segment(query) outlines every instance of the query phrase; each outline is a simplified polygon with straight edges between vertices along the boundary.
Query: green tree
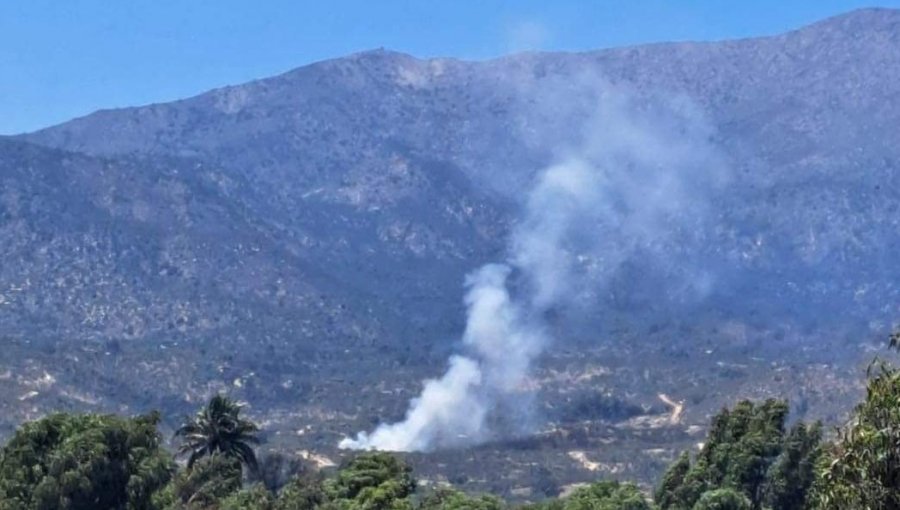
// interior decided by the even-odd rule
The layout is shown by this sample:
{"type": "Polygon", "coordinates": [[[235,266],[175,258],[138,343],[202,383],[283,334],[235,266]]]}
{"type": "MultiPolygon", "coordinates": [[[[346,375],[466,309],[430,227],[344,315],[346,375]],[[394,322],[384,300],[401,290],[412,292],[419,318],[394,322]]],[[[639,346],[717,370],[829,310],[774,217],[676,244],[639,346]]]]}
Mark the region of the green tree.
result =
{"type": "MultiPolygon", "coordinates": [[[[864,509],[900,509],[900,371],[882,362],[876,362],[870,367],[866,398],[856,409],[852,422],[841,431],[838,441],[827,453],[815,490],[818,508],[841,510],[864,509]]],[[[899,340],[894,335],[891,340],[893,347],[899,340]]]]}
{"type": "Polygon", "coordinates": [[[495,496],[489,495],[470,496],[458,490],[450,488],[439,488],[424,496],[418,506],[418,510],[502,510],[505,506],[503,501],[495,496]]]}
{"type": "Polygon", "coordinates": [[[323,485],[323,481],[318,474],[303,473],[294,478],[286,485],[282,489],[274,505],[275,510],[312,510],[324,504],[326,497],[323,485]]]}
{"type": "Polygon", "coordinates": [[[268,490],[275,495],[287,484],[296,477],[305,475],[309,470],[309,466],[306,465],[302,459],[293,456],[289,456],[279,452],[270,452],[258,458],[258,471],[251,476],[251,481],[262,484],[268,490]]]}
{"type": "Polygon", "coordinates": [[[175,469],[172,459],[160,446],[160,438],[157,428],[159,416],[153,413],[129,419],[106,415],[83,415],[55,414],[22,426],[0,453],[0,508],[15,510],[65,509],[70,510],[122,509],[135,510],[151,509],[152,495],[169,481],[175,469]]]}
{"type": "Polygon", "coordinates": [[[765,506],[774,510],[793,510],[806,508],[808,496],[815,481],[817,464],[822,452],[821,441],[821,425],[817,423],[810,425],[799,423],[792,427],[784,441],[783,451],[772,465],[768,472],[764,498],[765,506]]]}
{"type": "Polygon", "coordinates": [[[680,500],[681,496],[679,489],[684,485],[685,477],[690,470],[690,455],[685,450],[678,458],[666,471],[657,489],[654,494],[654,501],[662,508],[686,508],[686,503],[680,500]]]}
{"type": "Polygon", "coordinates": [[[324,487],[326,497],[331,506],[344,509],[375,510],[382,510],[404,508],[411,508],[409,497],[414,493],[416,486],[410,466],[390,454],[378,452],[379,453],[365,453],[354,458],[341,469],[334,478],[326,481],[324,487]]]}
{"type": "Polygon", "coordinates": [[[220,510],[275,510],[275,503],[269,490],[261,484],[257,484],[250,488],[241,490],[223,499],[219,506],[220,510]]]}
{"type": "MultiPolygon", "coordinates": [[[[751,502],[743,493],[731,488],[722,488],[708,491],[704,493],[693,507],[692,510],[751,510],[751,502]]],[[[799,506],[796,510],[800,510],[799,506]]]]}
{"type": "Polygon", "coordinates": [[[617,481],[601,481],[578,489],[568,497],[563,500],[563,510],[651,510],[651,506],[637,486],[631,483],[621,483],[617,481]]]}
{"type": "Polygon", "coordinates": [[[757,405],[747,401],[740,402],[731,413],[724,412],[719,420],[712,425],[716,435],[710,438],[710,442],[699,455],[708,462],[711,476],[709,488],[732,487],[741,491],[750,499],[753,508],[759,508],[769,466],[780,453],[784,431],[784,425],[788,412],[788,404],[784,401],[771,399],[757,405]]]}
{"type": "MultiPolygon", "coordinates": [[[[724,409],[713,418],[706,442],[693,463],[684,454],[667,470],[655,494],[656,502],[662,510],[684,510],[693,508],[705,493],[730,487],[749,499],[752,510],[761,508],[765,498],[771,505],[783,505],[805,500],[813,478],[812,473],[818,454],[818,447],[821,437],[819,426],[798,425],[785,438],[785,422],[788,412],[787,402],[771,399],[758,404],[748,401],[741,401],[731,409],[724,409]]],[[[776,506],[774,508],[795,508],[791,506],[776,506]]]]}
{"type": "Polygon", "coordinates": [[[164,489],[157,494],[153,501],[155,508],[166,510],[197,510],[217,507],[221,501],[239,491],[242,486],[242,473],[240,460],[219,454],[215,454],[197,461],[192,469],[180,471],[164,489]]]}
{"type": "Polygon", "coordinates": [[[200,409],[194,418],[183,425],[176,431],[175,437],[181,440],[179,454],[189,454],[188,465],[189,470],[199,458],[217,453],[229,457],[238,459],[255,474],[258,467],[255,453],[251,445],[260,443],[257,436],[259,429],[255,423],[240,416],[241,406],[226,396],[218,394],[211,398],[207,405],[200,409]]]}

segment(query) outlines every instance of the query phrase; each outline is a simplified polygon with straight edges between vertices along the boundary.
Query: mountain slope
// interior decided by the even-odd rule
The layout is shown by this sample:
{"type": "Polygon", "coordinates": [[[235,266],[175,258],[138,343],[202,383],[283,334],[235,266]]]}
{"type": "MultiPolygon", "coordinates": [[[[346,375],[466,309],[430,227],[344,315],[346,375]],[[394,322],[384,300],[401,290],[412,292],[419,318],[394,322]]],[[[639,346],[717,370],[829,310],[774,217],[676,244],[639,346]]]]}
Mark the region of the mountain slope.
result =
{"type": "MultiPolygon", "coordinates": [[[[172,103],[98,113],[24,137],[35,143],[96,155],[142,154],[197,158],[248,184],[239,198],[243,206],[278,229],[282,238],[324,246],[326,258],[342,246],[351,247],[344,255],[355,264],[369,224],[350,231],[322,229],[319,211],[328,207],[347,208],[349,216],[365,218],[393,217],[374,226],[380,237],[376,251],[392,258],[461,260],[450,281],[502,248],[503,216],[486,215],[479,240],[461,246],[446,243],[447,230],[456,220],[435,222],[431,190],[441,188],[435,181],[453,181],[462,189],[488,190],[488,200],[507,211],[527,187],[533,173],[554,159],[557,147],[571,142],[596,87],[617,86],[642,99],[661,94],[689,97],[709,118],[739,180],[737,204],[723,207],[731,225],[740,225],[747,232],[733,232],[725,247],[738,259],[761,233],[773,246],[758,263],[770,267],[798,262],[797,273],[812,270],[823,278],[839,262],[864,272],[873,259],[886,265],[897,221],[889,214],[896,195],[900,110],[897,106],[900,75],[900,15],[897,10],[861,10],[777,37],[715,43],[663,44],[576,54],[528,54],[475,63],[444,59],[422,60],[382,50],[315,64],[278,76],[172,103]],[[575,82],[564,101],[554,97],[553,114],[528,105],[560,93],[560,82],[575,82]],[[819,211],[841,207],[826,216],[819,211]]],[[[460,219],[476,203],[464,200],[443,213],[460,219]]],[[[378,292],[390,287],[395,275],[385,275],[378,292]]],[[[869,307],[894,290],[879,291],[869,307]]],[[[858,291],[846,287],[845,297],[858,291]]]]}
{"type": "MultiPolygon", "coordinates": [[[[502,258],[508,233],[534,174],[578,142],[594,114],[596,95],[610,89],[626,91],[637,105],[686,100],[706,119],[732,176],[727,192],[712,198],[717,228],[711,254],[685,254],[681,260],[711,260],[717,283],[707,301],[687,313],[657,308],[658,289],[641,279],[641,267],[622,274],[587,320],[554,322],[562,341],[538,377],[550,388],[540,404],[550,416],[569,416],[600,398],[566,393],[610,390],[654,410],[657,392],[708,390],[711,397],[688,407],[687,418],[705,424],[705,412],[737,394],[757,396],[781,388],[823,405],[816,415],[834,418],[842,400],[803,385],[819,369],[801,362],[824,357],[842,370],[853,368],[859,343],[839,343],[833,352],[815,352],[832,337],[881,331],[900,314],[900,100],[900,10],[860,10],[779,36],[736,41],[663,44],[581,53],[521,54],[483,62],[417,58],[379,50],[310,65],[281,75],[169,103],[100,112],[21,137],[0,139],[0,323],[7,354],[0,359],[6,426],[55,407],[100,408],[159,406],[180,412],[210,391],[227,387],[252,401],[280,433],[307,421],[315,431],[297,440],[322,447],[380,417],[397,417],[422,377],[436,375],[461,329],[463,275],[483,263],[502,258]],[[782,362],[780,348],[804,352],[791,377],[772,382],[769,362],[782,362]],[[607,373],[593,365],[622,363],[607,373]],[[759,365],[732,367],[755,356],[759,365]],[[705,368],[715,380],[697,383],[705,368]]],[[[689,436],[660,438],[664,445],[689,444],[689,436]]]]}

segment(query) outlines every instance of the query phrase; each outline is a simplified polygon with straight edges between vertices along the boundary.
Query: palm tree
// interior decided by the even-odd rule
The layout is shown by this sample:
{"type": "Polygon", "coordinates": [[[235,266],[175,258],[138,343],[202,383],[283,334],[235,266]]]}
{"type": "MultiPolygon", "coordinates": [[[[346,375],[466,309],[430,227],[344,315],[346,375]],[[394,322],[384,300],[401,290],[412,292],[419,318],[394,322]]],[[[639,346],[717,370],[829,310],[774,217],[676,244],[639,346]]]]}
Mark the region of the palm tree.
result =
{"type": "Polygon", "coordinates": [[[190,454],[188,460],[188,469],[192,468],[195,462],[202,457],[217,454],[237,459],[255,473],[259,467],[251,444],[258,444],[259,440],[255,434],[260,430],[255,423],[240,417],[241,406],[226,396],[218,394],[211,398],[207,405],[200,409],[192,420],[188,421],[175,432],[175,437],[182,440],[178,451],[179,455],[190,454]]]}

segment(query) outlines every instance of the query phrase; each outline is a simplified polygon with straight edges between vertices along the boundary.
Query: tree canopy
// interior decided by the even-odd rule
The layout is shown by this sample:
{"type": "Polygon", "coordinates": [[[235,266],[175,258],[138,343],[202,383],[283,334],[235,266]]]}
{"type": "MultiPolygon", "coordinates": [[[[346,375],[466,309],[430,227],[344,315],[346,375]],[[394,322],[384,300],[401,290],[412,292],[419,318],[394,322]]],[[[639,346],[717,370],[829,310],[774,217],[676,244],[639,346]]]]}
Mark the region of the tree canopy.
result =
{"type": "Polygon", "coordinates": [[[704,498],[707,492],[728,489],[746,498],[752,509],[762,508],[764,504],[774,510],[803,508],[815,475],[815,465],[820,453],[821,427],[817,424],[796,424],[787,434],[784,427],[789,408],[785,401],[771,399],[757,404],[744,400],[731,409],[724,409],[713,418],[706,442],[692,463],[689,455],[685,453],[672,464],[663,476],[655,495],[656,502],[662,510],[692,509],[703,501],[703,508],[714,508],[713,501],[724,500],[726,492],[704,498]]]}
{"type": "Polygon", "coordinates": [[[108,415],[81,415],[55,414],[22,426],[0,452],[0,508],[12,510],[64,509],[71,510],[122,509],[137,510],[148,509],[151,494],[168,483],[175,470],[175,465],[170,455],[160,447],[160,438],[157,428],[159,417],[156,413],[131,419],[108,415]]]}
{"type": "Polygon", "coordinates": [[[411,507],[408,498],[417,489],[410,466],[388,453],[366,453],[354,458],[341,469],[336,476],[325,483],[325,493],[330,504],[340,509],[357,510],[382,510],[411,507]]]}
{"type": "Polygon", "coordinates": [[[857,408],[853,419],[840,434],[838,440],[828,450],[820,479],[815,492],[821,509],[887,509],[900,508],[900,371],[883,362],[876,362],[870,369],[870,378],[865,399],[857,408]]]}
{"type": "Polygon", "coordinates": [[[617,481],[601,481],[579,489],[563,500],[562,510],[652,510],[646,498],[640,491],[637,486],[631,483],[621,483],[617,481]]]}

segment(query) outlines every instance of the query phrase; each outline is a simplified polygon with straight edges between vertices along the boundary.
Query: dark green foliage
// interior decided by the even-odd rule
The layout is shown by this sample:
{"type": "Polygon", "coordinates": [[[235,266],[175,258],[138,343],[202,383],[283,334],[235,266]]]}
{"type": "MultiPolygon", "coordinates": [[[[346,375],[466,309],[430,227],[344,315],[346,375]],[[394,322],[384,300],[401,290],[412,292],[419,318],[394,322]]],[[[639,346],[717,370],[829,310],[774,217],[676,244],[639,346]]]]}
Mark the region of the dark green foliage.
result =
{"type": "Polygon", "coordinates": [[[494,496],[488,495],[470,496],[458,490],[447,488],[440,488],[433,491],[423,498],[419,504],[416,510],[502,510],[504,507],[504,502],[500,499],[494,496]]]}
{"type": "MultiPolygon", "coordinates": [[[[751,504],[749,500],[745,495],[734,489],[730,488],[724,488],[707,491],[703,494],[695,505],[691,510],[751,510],[751,504]]],[[[803,507],[793,507],[797,510],[801,510],[803,507]]]]}
{"type": "Polygon", "coordinates": [[[219,508],[222,510],[275,510],[275,503],[271,493],[264,486],[257,484],[250,488],[239,491],[222,500],[219,508]]]}
{"type": "MultiPolygon", "coordinates": [[[[900,509],[900,371],[882,363],[877,363],[870,368],[870,377],[865,400],[856,408],[854,420],[841,433],[837,442],[828,453],[816,490],[818,508],[839,510],[862,509],[900,509]]],[[[900,339],[896,334],[891,339],[892,345],[896,344],[900,339]]]]}
{"type": "Polygon", "coordinates": [[[789,409],[785,401],[768,400],[758,405],[744,400],[730,410],[725,409],[713,419],[707,442],[693,463],[684,455],[666,472],[656,493],[656,501],[661,509],[687,510],[693,508],[706,493],[724,488],[734,489],[745,496],[753,509],[761,509],[764,499],[776,510],[784,508],[801,508],[793,505],[805,502],[813,477],[813,468],[819,453],[820,431],[818,426],[797,425],[785,438],[784,424],[789,409]]]}
{"type": "Polygon", "coordinates": [[[273,493],[277,493],[294,478],[307,472],[307,467],[300,458],[288,456],[278,452],[273,452],[265,455],[259,459],[257,472],[251,474],[251,480],[260,483],[268,490],[273,493]]]}
{"type": "Polygon", "coordinates": [[[408,498],[415,490],[416,486],[409,466],[395,457],[385,453],[365,453],[351,460],[335,477],[325,483],[325,493],[330,505],[344,509],[377,510],[400,508],[408,508],[411,504],[408,498]]]}
{"type": "Polygon", "coordinates": [[[551,499],[540,503],[525,506],[523,510],[650,510],[654,508],[637,486],[631,483],[621,483],[617,481],[601,481],[578,489],[566,498],[551,499]]]}
{"type": "Polygon", "coordinates": [[[323,504],[326,498],[322,481],[317,475],[305,474],[296,477],[283,487],[275,504],[275,510],[311,510],[323,504]]]}
{"type": "Polygon", "coordinates": [[[662,508],[677,508],[679,502],[677,499],[677,491],[684,483],[684,479],[690,469],[690,457],[688,452],[683,452],[679,457],[666,471],[654,495],[655,502],[662,508]]]}
{"type": "Polygon", "coordinates": [[[183,425],[176,431],[175,436],[181,440],[178,454],[189,454],[188,463],[190,469],[199,458],[217,453],[238,459],[254,473],[258,468],[255,454],[251,444],[258,444],[259,440],[256,436],[259,430],[256,424],[240,417],[241,406],[226,396],[216,394],[204,407],[200,409],[194,418],[183,425]]]}
{"type": "Polygon", "coordinates": [[[650,510],[654,508],[637,486],[631,483],[623,483],[616,481],[601,481],[578,489],[570,495],[563,498],[551,499],[538,503],[524,506],[521,510],[650,510]]]}
{"type": "Polygon", "coordinates": [[[130,419],[105,415],[81,415],[55,414],[21,427],[0,453],[0,508],[14,510],[46,509],[93,510],[107,508],[137,510],[150,508],[151,495],[168,482],[175,468],[170,456],[160,448],[160,438],[157,430],[158,414],[151,414],[130,419]]]}
{"type": "Polygon", "coordinates": [[[538,503],[534,503],[525,505],[519,508],[522,510],[563,510],[564,506],[564,500],[559,498],[553,498],[538,503]]]}
{"type": "Polygon", "coordinates": [[[624,420],[647,412],[640,406],[609,394],[594,391],[592,392],[580,392],[567,398],[562,405],[563,407],[560,418],[565,421],[606,420],[624,420]]]}
{"type": "Polygon", "coordinates": [[[564,499],[562,507],[563,510],[651,510],[651,506],[635,484],[629,483],[621,483],[617,481],[601,481],[579,489],[570,496],[564,499]]]}
{"type": "Polygon", "coordinates": [[[821,456],[821,427],[818,423],[808,426],[801,423],[792,427],[784,441],[783,450],[769,470],[764,497],[765,506],[773,510],[795,510],[805,508],[810,490],[815,482],[817,462],[821,456]]]}
{"type": "Polygon", "coordinates": [[[754,508],[758,509],[768,467],[780,452],[788,406],[785,401],[768,400],[762,404],[756,405],[748,401],[739,402],[731,412],[725,410],[714,419],[708,443],[700,453],[698,463],[706,469],[707,490],[721,486],[737,488],[750,498],[754,508]]]}
{"type": "Polygon", "coordinates": [[[200,460],[194,465],[193,469],[181,471],[163,491],[153,500],[156,507],[164,510],[203,509],[217,505],[219,501],[230,496],[240,490],[242,485],[240,460],[217,454],[200,460]]]}

